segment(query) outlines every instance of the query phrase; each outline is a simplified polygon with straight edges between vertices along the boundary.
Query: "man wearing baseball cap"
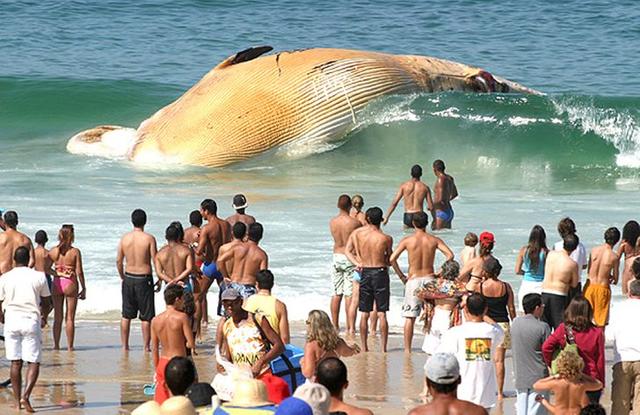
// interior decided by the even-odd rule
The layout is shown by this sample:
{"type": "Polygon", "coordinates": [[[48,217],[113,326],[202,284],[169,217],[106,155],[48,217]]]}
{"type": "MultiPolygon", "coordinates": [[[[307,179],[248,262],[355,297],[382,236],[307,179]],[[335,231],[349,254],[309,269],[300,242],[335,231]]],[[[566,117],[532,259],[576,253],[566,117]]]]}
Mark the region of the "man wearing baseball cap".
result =
{"type": "Polygon", "coordinates": [[[248,227],[252,224],[256,222],[254,217],[245,213],[245,209],[249,206],[248,205],[246,198],[243,194],[238,194],[234,196],[232,205],[236,213],[225,220],[230,224],[231,228],[237,222],[242,222],[248,227]]]}
{"type": "Polygon", "coordinates": [[[457,390],[461,380],[458,359],[453,354],[447,353],[436,353],[429,358],[425,366],[425,371],[427,386],[433,399],[429,404],[419,406],[410,411],[408,415],[421,415],[425,414],[434,415],[464,414],[475,415],[485,415],[489,413],[482,407],[468,401],[457,399],[457,390]]]}

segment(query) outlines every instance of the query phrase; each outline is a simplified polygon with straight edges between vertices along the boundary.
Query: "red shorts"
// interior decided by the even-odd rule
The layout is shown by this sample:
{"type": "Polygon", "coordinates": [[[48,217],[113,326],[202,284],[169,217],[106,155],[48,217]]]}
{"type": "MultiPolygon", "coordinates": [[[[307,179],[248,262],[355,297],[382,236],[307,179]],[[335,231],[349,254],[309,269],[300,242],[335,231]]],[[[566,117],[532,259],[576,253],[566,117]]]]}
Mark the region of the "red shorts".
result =
{"type": "Polygon", "coordinates": [[[165,381],[165,371],[166,367],[170,360],[170,359],[161,356],[158,365],[155,372],[155,391],[154,400],[159,404],[161,404],[170,397],[170,393],[165,381]]]}

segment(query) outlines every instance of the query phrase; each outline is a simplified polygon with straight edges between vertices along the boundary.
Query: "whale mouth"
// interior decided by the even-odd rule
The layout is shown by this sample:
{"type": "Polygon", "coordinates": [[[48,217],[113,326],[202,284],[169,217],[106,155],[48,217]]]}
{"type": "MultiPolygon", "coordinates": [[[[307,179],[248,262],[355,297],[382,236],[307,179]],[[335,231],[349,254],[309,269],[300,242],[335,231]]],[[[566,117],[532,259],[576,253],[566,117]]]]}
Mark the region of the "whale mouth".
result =
{"type": "Polygon", "coordinates": [[[128,158],[137,140],[137,133],[136,129],[111,125],[103,125],[80,132],[69,139],[66,147],[67,151],[73,154],[77,154],[117,159],[128,158]]]}

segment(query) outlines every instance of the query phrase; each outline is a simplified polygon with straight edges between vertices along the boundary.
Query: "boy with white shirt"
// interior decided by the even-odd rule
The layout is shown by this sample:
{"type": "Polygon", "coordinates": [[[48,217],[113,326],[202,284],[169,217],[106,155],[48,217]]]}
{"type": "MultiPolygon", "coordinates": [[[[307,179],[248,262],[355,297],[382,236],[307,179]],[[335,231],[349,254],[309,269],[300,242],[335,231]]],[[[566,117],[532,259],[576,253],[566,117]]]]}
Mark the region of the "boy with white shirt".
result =
{"type": "Polygon", "coordinates": [[[28,401],[38,377],[41,353],[41,332],[42,314],[46,314],[51,308],[51,297],[45,274],[27,267],[30,261],[30,250],[25,247],[18,247],[13,254],[14,268],[0,277],[0,302],[1,306],[0,322],[4,323],[5,349],[7,359],[11,361],[11,383],[17,409],[25,409],[29,412],[35,412],[28,401]],[[22,371],[23,361],[28,363],[24,393],[22,393],[22,371]]]}
{"type": "Polygon", "coordinates": [[[465,313],[466,322],[449,330],[443,335],[442,340],[437,353],[453,353],[459,361],[461,380],[458,390],[458,398],[469,401],[488,409],[494,406],[496,402],[497,386],[495,366],[493,359],[497,347],[501,344],[504,337],[504,331],[498,326],[484,322],[484,318],[487,308],[487,301],[482,295],[475,293],[467,297],[465,313]]]}

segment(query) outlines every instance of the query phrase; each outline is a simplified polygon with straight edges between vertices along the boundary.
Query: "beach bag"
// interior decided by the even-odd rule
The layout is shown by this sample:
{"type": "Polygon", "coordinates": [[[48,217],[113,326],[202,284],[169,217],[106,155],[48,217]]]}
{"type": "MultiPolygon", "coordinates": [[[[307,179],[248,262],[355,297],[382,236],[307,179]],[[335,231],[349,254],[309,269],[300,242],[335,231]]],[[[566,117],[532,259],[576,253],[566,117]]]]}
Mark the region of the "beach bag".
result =
{"type": "MultiPolygon", "coordinates": [[[[300,363],[303,353],[299,348],[291,345],[285,345],[285,351],[277,358],[270,362],[270,368],[273,374],[274,375],[281,378],[289,385],[291,395],[304,381],[304,377],[302,374],[300,363]]],[[[251,313],[253,319],[268,350],[270,350],[272,345],[255,316],[255,314],[251,313]]]]}
{"type": "Polygon", "coordinates": [[[571,326],[565,325],[565,346],[561,349],[556,350],[554,353],[551,366],[551,374],[553,375],[557,374],[557,358],[559,354],[563,351],[567,351],[572,352],[578,354],[578,349],[577,345],[575,341],[575,337],[571,326]]]}

